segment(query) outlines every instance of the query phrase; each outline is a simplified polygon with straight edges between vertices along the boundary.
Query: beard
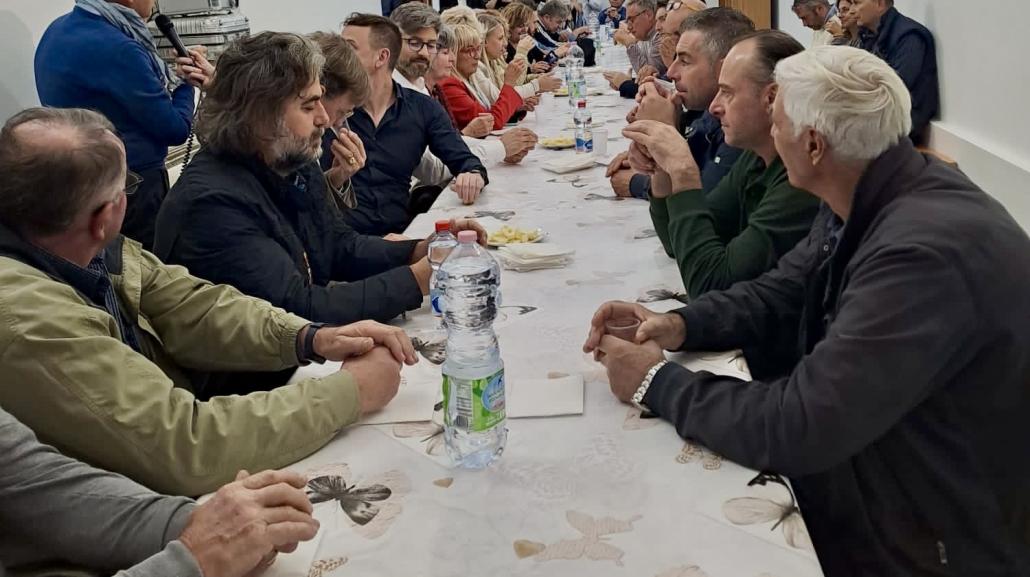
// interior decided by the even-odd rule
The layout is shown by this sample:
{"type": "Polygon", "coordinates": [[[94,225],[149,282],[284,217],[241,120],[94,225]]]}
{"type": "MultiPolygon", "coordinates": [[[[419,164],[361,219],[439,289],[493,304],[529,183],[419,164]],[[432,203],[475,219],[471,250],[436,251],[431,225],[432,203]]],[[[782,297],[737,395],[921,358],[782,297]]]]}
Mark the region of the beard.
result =
{"type": "Polygon", "coordinates": [[[296,135],[279,133],[272,145],[271,152],[271,160],[268,167],[281,174],[290,174],[313,162],[317,162],[322,154],[322,145],[323,129],[317,129],[308,137],[301,137],[296,135]]]}
{"type": "Polygon", "coordinates": [[[407,61],[398,60],[397,68],[405,78],[420,78],[425,76],[429,70],[430,64],[429,60],[421,57],[414,57],[407,61]]]}

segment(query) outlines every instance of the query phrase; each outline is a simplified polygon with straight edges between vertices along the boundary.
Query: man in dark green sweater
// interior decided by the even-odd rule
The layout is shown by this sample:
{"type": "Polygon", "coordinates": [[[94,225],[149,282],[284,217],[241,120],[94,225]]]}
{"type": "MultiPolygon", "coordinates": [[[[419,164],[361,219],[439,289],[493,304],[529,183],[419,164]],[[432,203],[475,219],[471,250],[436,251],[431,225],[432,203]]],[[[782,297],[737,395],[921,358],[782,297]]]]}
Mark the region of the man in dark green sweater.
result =
{"type": "Polygon", "coordinates": [[[652,174],[651,213],[655,228],[667,252],[677,260],[686,290],[692,299],[710,290],[723,290],[740,281],[753,279],[774,266],[779,258],[806,236],[818,208],[818,198],[791,186],[784,166],[776,152],[771,134],[771,107],[777,93],[772,74],[777,62],[804,50],[791,36],[777,31],[762,31],[738,40],[725,59],[719,78],[719,91],[709,111],[721,121],[727,144],[745,150],[731,170],[709,194],[703,193],[700,172],[685,140],[669,125],[647,119],[632,123],[623,132],[631,140],[630,161],[636,171],[652,174]]]}

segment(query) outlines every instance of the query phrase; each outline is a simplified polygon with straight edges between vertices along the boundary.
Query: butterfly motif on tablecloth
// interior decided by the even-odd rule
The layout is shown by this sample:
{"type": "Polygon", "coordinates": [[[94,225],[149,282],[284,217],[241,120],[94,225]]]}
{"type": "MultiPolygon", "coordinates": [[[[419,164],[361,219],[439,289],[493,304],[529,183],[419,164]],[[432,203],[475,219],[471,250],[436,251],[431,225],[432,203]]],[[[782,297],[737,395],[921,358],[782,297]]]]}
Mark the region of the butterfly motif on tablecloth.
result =
{"type": "Polygon", "coordinates": [[[633,238],[636,240],[639,240],[653,238],[657,236],[656,230],[651,228],[647,228],[640,231],[635,234],[633,238]]]}
{"type": "Polygon", "coordinates": [[[754,525],[773,522],[772,531],[780,527],[787,544],[794,548],[815,551],[792,490],[789,485],[781,476],[770,473],[760,473],[748,483],[749,488],[757,485],[766,486],[770,483],[784,487],[787,499],[774,499],[754,497],[743,497],[730,499],[723,504],[723,513],[730,522],[737,525],[754,525]]]}
{"type": "Polygon", "coordinates": [[[498,211],[484,210],[478,210],[466,218],[475,218],[479,219],[484,218],[493,218],[500,221],[510,221],[516,214],[516,212],[512,210],[502,210],[498,211]]]}
{"type": "Polygon", "coordinates": [[[676,458],[676,462],[682,464],[688,464],[700,459],[702,466],[705,470],[717,470],[721,468],[722,464],[722,457],[699,445],[687,440],[676,458]]]}
{"type": "Polygon", "coordinates": [[[654,288],[646,291],[644,295],[637,298],[636,302],[643,304],[671,300],[676,300],[684,304],[689,304],[689,298],[687,294],[664,288],[654,288]]]}
{"type": "Polygon", "coordinates": [[[396,470],[391,470],[376,476],[366,484],[357,482],[347,483],[354,478],[346,464],[337,464],[308,475],[307,494],[313,504],[336,502],[348,521],[359,535],[369,539],[381,537],[402,511],[400,499],[410,491],[410,482],[403,472],[396,470]]]}
{"type": "Polygon", "coordinates": [[[308,577],[323,577],[337,570],[348,562],[348,557],[336,557],[332,558],[324,559],[314,562],[309,570],[308,577]]]}
{"type": "Polygon", "coordinates": [[[576,539],[567,539],[550,544],[546,544],[525,540],[518,540],[513,543],[516,554],[519,558],[534,557],[537,561],[566,560],[577,560],[583,558],[598,561],[612,561],[619,566],[623,566],[622,559],[626,553],[607,541],[606,536],[633,531],[633,523],[643,517],[638,514],[625,521],[611,517],[596,518],[584,513],[570,510],[565,513],[570,526],[577,530],[582,536],[576,539]]]}
{"type": "Polygon", "coordinates": [[[434,338],[411,337],[411,341],[414,349],[428,361],[435,365],[442,365],[446,359],[446,336],[441,336],[434,338]]]}
{"type": "Polygon", "coordinates": [[[393,435],[398,438],[420,438],[420,442],[425,444],[424,450],[427,455],[436,456],[444,455],[444,440],[443,435],[444,431],[442,410],[444,402],[440,401],[434,405],[434,412],[433,419],[429,421],[412,423],[401,423],[393,426],[393,435]]]}

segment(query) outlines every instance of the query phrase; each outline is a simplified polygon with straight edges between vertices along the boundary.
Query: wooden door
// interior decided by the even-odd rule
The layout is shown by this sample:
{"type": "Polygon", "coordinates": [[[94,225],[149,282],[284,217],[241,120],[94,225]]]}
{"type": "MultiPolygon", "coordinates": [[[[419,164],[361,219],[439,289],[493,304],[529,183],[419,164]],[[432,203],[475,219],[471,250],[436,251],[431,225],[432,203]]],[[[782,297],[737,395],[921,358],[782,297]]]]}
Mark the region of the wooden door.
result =
{"type": "Polygon", "coordinates": [[[733,8],[738,10],[750,17],[755,24],[757,29],[768,29],[772,27],[773,19],[773,0],[720,0],[720,6],[733,8]]]}

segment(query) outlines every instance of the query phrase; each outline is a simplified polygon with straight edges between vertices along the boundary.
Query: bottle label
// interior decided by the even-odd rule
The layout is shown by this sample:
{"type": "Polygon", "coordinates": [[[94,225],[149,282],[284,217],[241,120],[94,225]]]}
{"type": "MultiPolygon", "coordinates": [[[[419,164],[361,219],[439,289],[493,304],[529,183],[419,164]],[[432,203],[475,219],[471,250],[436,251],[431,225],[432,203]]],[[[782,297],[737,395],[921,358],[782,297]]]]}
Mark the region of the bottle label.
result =
{"type": "Polygon", "coordinates": [[[430,299],[431,309],[434,315],[438,316],[442,316],[442,292],[435,286],[430,289],[430,299]]]}
{"type": "Polygon", "coordinates": [[[450,407],[450,395],[455,395],[455,409],[453,417],[450,410],[445,410],[444,416],[445,424],[467,432],[486,432],[506,420],[504,370],[503,368],[496,373],[486,378],[469,380],[443,375],[443,385],[444,407],[450,407]]]}

